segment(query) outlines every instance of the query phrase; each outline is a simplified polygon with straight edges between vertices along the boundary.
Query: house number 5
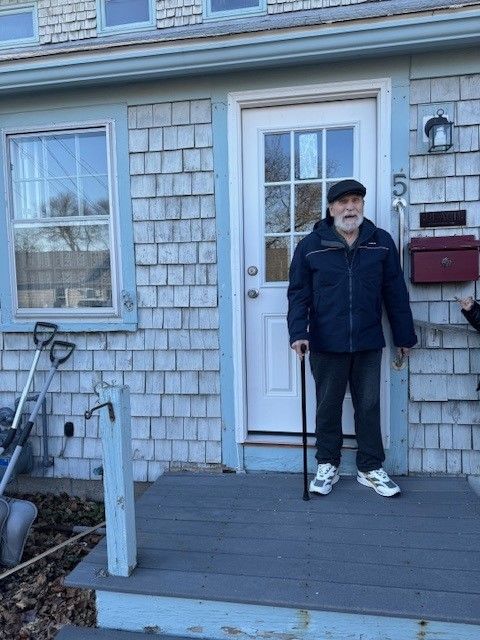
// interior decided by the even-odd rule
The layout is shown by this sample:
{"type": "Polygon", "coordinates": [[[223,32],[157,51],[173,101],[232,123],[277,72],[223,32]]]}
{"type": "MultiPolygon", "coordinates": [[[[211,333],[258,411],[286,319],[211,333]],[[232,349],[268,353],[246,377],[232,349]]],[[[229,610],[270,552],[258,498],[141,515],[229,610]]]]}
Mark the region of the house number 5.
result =
{"type": "Polygon", "coordinates": [[[400,197],[404,195],[407,191],[406,175],[403,173],[397,173],[393,175],[393,195],[396,197],[400,197]]]}

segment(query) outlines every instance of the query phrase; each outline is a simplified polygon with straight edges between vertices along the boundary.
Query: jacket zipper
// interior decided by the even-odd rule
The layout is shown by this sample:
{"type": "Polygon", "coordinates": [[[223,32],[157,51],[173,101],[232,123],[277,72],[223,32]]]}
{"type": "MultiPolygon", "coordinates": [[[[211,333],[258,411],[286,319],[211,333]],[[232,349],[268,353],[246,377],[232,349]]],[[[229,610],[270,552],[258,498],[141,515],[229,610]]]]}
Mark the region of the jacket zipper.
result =
{"type": "Polygon", "coordinates": [[[347,263],[349,278],[349,313],[350,329],[349,336],[350,352],[353,352],[353,285],[352,281],[353,275],[352,271],[353,265],[356,255],[358,244],[353,250],[352,260],[349,263],[348,257],[347,250],[345,250],[345,256],[347,263]]]}
{"type": "Polygon", "coordinates": [[[352,270],[350,265],[349,268],[349,307],[350,329],[350,352],[353,352],[353,317],[352,308],[353,304],[352,297],[353,299],[352,286],[352,270]]]}

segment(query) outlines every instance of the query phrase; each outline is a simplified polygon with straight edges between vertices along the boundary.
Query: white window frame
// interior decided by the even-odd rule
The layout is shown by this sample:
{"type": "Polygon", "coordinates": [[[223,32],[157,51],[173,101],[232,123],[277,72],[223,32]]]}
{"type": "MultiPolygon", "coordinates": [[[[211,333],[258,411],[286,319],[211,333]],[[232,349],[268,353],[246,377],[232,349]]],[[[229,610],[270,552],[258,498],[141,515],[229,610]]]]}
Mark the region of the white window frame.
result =
{"type": "Polygon", "coordinates": [[[205,21],[217,21],[225,19],[240,18],[258,15],[265,14],[267,10],[267,0],[259,0],[258,7],[251,7],[240,9],[236,9],[220,11],[211,11],[211,0],[202,0],[203,4],[203,15],[205,21]]]}
{"type": "Polygon", "coordinates": [[[117,33],[147,30],[156,27],[156,0],[148,0],[150,11],[150,20],[148,21],[131,23],[120,25],[116,25],[108,26],[106,23],[105,0],[96,0],[97,24],[97,33],[100,35],[105,35],[117,33]]]}
{"type": "MultiPolygon", "coordinates": [[[[23,323],[28,320],[42,320],[47,318],[82,324],[87,320],[95,322],[117,322],[122,320],[122,271],[120,244],[120,225],[117,185],[118,186],[114,122],[110,120],[94,121],[56,124],[37,127],[4,129],[2,142],[6,196],[6,210],[5,221],[8,235],[10,279],[10,296],[12,307],[12,318],[14,322],[23,323]],[[112,307],[76,308],[69,309],[52,307],[44,308],[19,308],[15,258],[13,212],[13,199],[11,175],[11,164],[9,138],[16,136],[29,137],[37,135],[59,133],[78,133],[105,130],[106,141],[109,204],[110,208],[109,234],[112,296],[112,307]]],[[[65,218],[58,218],[59,223],[66,221],[65,218]]],[[[71,218],[67,219],[71,223],[71,218]]]]}
{"type": "Polygon", "coordinates": [[[35,44],[39,42],[38,23],[38,15],[36,3],[27,3],[29,4],[21,3],[23,4],[4,6],[6,7],[0,7],[0,17],[3,15],[18,13],[32,13],[33,36],[29,38],[15,38],[7,40],[0,40],[0,49],[21,46],[27,46],[31,44],[35,44]]]}

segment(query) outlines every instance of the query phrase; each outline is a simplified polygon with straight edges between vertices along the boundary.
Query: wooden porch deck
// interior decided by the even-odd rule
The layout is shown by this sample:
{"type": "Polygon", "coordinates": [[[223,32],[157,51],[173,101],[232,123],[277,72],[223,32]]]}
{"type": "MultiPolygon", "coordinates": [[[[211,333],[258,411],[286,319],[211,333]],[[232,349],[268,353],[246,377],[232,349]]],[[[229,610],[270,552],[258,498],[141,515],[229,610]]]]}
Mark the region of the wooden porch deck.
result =
{"type": "Polygon", "coordinates": [[[285,640],[333,638],[406,640],[410,639],[459,640],[480,638],[480,501],[465,479],[435,478],[401,478],[402,496],[389,500],[358,484],[354,478],[343,477],[328,497],[313,496],[309,502],[302,501],[302,479],[298,474],[266,474],[169,474],[161,477],[137,502],[138,565],[130,578],[109,577],[106,571],[106,545],[103,540],[68,577],[67,584],[97,590],[99,627],[158,632],[201,638],[259,637],[285,640]],[[346,635],[352,624],[358,630],[346,635]]]}

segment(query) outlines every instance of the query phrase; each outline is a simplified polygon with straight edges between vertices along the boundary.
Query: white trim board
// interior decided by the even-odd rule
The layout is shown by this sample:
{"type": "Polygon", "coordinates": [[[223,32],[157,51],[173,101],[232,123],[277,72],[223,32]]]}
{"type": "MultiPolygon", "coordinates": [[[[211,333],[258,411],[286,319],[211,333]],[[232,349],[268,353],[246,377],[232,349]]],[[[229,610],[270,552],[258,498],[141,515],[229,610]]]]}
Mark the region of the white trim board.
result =
{"type": "MultiPolygon", "coordinates": [[[[243,255],[242,164],[242,110],[248,108],[265,107],[368,97],[374,97],[377,102],[377,206],[379,226],[389,230],[391,222],[390,180],[391,166],[390,142],[391,138],[391,78],[372,79],[322,84],[317,84],[228,93],[228,125],[227,134],[229,142],[228,161],[229,202],[231,245],[232,335],[237,337],[233,346],[233,373],[235,438],[237,443],[244,443],[247,437],[245,367],[246,367],[244,350],[245,332],[242,277],[244,272],[243,255]]],[[[391,410],[388,403],[386,409],[388,416],[391,410]]]]}

